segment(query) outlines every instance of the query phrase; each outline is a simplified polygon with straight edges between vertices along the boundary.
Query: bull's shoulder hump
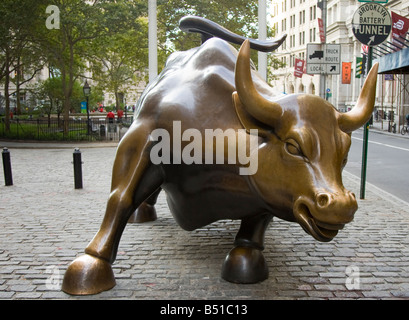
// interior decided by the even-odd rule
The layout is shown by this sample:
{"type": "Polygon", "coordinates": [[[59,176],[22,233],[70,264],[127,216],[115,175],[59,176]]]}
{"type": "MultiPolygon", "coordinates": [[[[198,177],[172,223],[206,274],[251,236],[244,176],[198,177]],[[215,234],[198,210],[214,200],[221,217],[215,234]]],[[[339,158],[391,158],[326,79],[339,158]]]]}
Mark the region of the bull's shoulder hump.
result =
{"type": "Polygon", "coordinates": [[[235,48],[225,41],[217,38],[211,38],[199,47],[184,51],[172,53],[167,60],[166,68],[171,69],[191,69],[202,70],[214,66],[221,66],[228,69],[233,70],[237,59],[237,51],[235,48]]]}
{"type": "Polygon", "coordinates": [[[225,41],[217,38],[211,38],[204,43],[192,58],[192,61],[197,69],[204,69],[210,66],[215,66],[219,65],[224,67],[228,69],[234,70],[237,58],[238,53],[236,49],[225,41]]]}

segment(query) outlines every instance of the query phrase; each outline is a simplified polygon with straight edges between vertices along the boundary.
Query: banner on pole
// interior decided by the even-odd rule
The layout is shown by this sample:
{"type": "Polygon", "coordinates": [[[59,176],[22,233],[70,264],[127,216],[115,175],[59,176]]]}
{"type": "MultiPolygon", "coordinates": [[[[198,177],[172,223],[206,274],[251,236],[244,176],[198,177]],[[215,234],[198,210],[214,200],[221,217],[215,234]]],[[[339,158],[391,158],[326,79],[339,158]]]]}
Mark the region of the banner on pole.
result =
{"type": "Polygon", "coordinates": [[[325,35],[324,31],[323,20],[320,18],[316,19],[318,20],[318,24],[320,36],[320,39],[321,43],[325,43],[325,35]]]}
{"type": "Polygon", "coordinates": [[[87,112],[87,102],[83,101],[81,103],[81,113],[82,113],[86,114],[87,112]]]}
{"type": "Polygon", "coordinates": [[[300,59],[297,59],[296,57],[295,61],[294,76],[297,77],[301,78],[304,73],[305,65],[305,61],[300,59]]]}
{"type": "Polygon", "coordinates": [[[342,62],[342,84],[350,84],[351,82],[351,62],[342,62]]]}
{"type": "Polygon", "coordinates": [[[402,49],[406,38],[406,33],[408,32],[409,26],[409,19],[393,12],[392,13],[391,15],[392,19],[392,43],[396,46],[402,49]]]}

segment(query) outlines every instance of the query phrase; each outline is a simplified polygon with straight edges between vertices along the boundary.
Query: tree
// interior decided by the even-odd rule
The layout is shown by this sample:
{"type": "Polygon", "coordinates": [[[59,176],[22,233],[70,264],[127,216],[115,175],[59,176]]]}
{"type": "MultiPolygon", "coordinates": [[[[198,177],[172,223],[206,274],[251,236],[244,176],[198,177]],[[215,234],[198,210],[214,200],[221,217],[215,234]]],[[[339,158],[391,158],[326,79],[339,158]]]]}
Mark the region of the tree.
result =
{"type": "Polygon", "coordinates": [[[142,5],[139,1],[123,0],[96,0],[92,1],[72,0],[49,0],[47,6],[43,6],[44,11],[40,18],[44,21],[51,17],[46,12],[46,7],[53,5],[58,9],[56,19],[59,19],[58,27],[54,29],[48,30],[46,24],[35,31],[37,36],[36,40],[44,49],[48,55],[48,60],[52,66],[56,68],[60,71],[62,80],[62,89],[64,96],[64,132],[68,133],[68,122],[74,85],[77,79],[84,76],[84,72],[87,68],[86,61],[92,47],[92,41],[100,37],[104,37],[110,35],[118,34],[126,29],[130,20],[135,19],[134,13],[140,9],[142,5]]]}
{"type": "MultiPolygon", "coordinates": [[[[176,50],[178,51],[187,50],[201,45],[201,37],[197,34],[186,33],[180,30],[179,26],[179,22],[181,18],[187,15],[194,15],[206,18],[217,23],[231,31],[240,35],[252,38],[257,38],[258,30],[258,0],[219,0],[215,1],[187,0],[176,0],[164,1],[158,0],[158,18],[159,34],[158,32],[159,45],[161,48],[160,52],[164,52],[166,56],[176,50]]],[[[164,55],[161,55],[161,64],[164,65],[164,55]]],[[[257,53],[254,56],[255,63],[257,60],[257,53]]]]}
{"type": "Polygon", "coordinates": [[[32,90],[32,94],[36,100],[39,100],[44,102],[42,107],[43,111],[47,114],[48,118],[48,124],[50,127],[51,114],[53,111],[57,111],[59,117],[58,111],[62,112],[60,107],[64,99],[64,95],[63,94],[61,85],[62,81],[61,77],[51,77],[47,79],[36,84],[32,90]]]}
{"type": "Polygon", "coordinates": [[[124,92],[129,81],[138,82],[145,79],[147,75],[143,72],[147,65],[148,56],[147,29],[148,28],[146,19],[137,19],[134,27],[121,34],[97,39],[94,43],[94,47],[95,51],[90,60],[92,60],[92,78],[97,81],[104,90],[115,93],[116,109],[119,110],[122,101],[120,92],[124,92]]]}
{"type": "MultiPolygon", "coordinates": [[[[161,50],[159,50],[159,63],[163,68],[167,56],[174,51],[178,51],[187,50],[201,45],[201,38],[199,34],[186,33],[180,30],[179,26],[179,22],[181,18],[187,15],[194,15],[206,18],[217,23],[233,32],[246,37],[258,39],[258,0],[212,0],[208,1],[196,0],[158,0],[158,28],[159,26],[158,40],[161,50]]],[[[281,62],[272,55],[269,55],[268,63],[270,68],[275,68],[280,66],[281,62]]],[[[275,37],[275,31],[273,27],[268,26],[267,31],[267,37],[271,38],[275,37]]],[[[258,56],[257,51],[252,51],[252,59],[257,66],[258,56]]],[[[268,74],[271,78],[271,73],[268,74]]]]}
{"type": "Polygon", "coordinates": [[[12,79],[12,73],[16,72],[15,83],[17,90],[17,105],[19,109],[20,97],[20,88],[21,84],[34,77],[35,73],[41,69],[38,62],[41,61],[41,55],[32,43],[32,30],[37,22],[36,17],[39,12],[41,1],[33,0],[1,0],[0,5],[0,80],[4,82],[5,102],[5,129],[7,133],[10,129],[10,94],[9,86],[12,79]],[[32,72],[28,79],[23,79],[22,74],[23,66],[27,73],[31,68],[32,72]],[[31,67],[36,65],[38,66],[33,69],[31,67]],[[33,57],[36,63],[33,62],[33,57]]]}

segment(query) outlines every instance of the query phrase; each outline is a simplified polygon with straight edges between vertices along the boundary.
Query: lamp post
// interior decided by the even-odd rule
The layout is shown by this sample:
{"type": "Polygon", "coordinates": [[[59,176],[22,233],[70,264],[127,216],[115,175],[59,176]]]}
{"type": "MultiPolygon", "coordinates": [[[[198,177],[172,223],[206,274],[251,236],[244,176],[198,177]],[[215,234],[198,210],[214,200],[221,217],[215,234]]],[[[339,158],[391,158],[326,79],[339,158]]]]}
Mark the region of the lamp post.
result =
{"type": "Polygon", "coordinates": [[[91,88],[86,80],[84,85],[83,88],[83,92],[86,98],[87,117],[87,135],[89,135],[90,131],[90,126],[89,109],[89,96],[91,92],[91,88]]]}

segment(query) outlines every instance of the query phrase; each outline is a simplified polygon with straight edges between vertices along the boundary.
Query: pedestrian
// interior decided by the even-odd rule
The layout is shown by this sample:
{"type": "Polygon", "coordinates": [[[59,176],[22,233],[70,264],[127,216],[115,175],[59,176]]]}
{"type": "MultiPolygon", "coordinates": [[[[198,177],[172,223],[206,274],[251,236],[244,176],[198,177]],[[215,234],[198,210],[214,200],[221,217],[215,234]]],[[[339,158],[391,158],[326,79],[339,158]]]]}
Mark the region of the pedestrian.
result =
{"type": "Polygon", "coordinates": [[[114,122],[115,114],[111,111],[109,111],[107,115],[108,121],[109,123],[113,123],[114,122]]]}
{"type": "Polygon", "coordinates": [[[123,121],[122,120],[123,114],[123,110],[119,109],[117,112],[118,123],[119,122],[123,121]]]}

